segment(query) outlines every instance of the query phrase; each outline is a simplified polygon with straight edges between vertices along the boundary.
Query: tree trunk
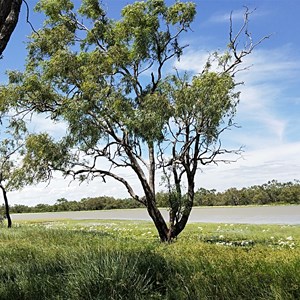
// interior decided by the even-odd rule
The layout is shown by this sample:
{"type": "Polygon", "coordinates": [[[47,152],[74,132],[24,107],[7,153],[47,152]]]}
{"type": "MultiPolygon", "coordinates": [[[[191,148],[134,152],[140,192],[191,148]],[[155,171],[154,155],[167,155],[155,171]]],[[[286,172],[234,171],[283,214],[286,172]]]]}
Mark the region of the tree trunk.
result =
{"type": "Polygon", "coordinates": [[[8,223],[8,228],[11,228],[12,224],[11,218],[10,216],[9,207],[7,195],[5,188],[1,185],[0,186],[0,187],[2,190],[5,206],[5,215],[7,219],[8,223]]]}
{"type": "Polygon", "coordinates": [[[167,242],[168,240],[168,232],[169,230],[167,225],[161,213],[157,207],[156,208],[155,200],[153,199],[147,199],[146,201],[146,205],[148,213],[153,221],[157,230],[158,231],[161,242],[167,242]]]}
{"type": "Polygon", "coordinates": [[[178,212],[178,210],[173,211],[174,208],[171,208],[170,221],[169,228],[163,217],[156,205],[155,199],[151,197],[146,198],[145,204],[147,208],[148,213],[153,221],[158,232],[161,242],[166,242],[170,243],[182,232],[185,227],[187,223],[193,206],[194,196],[194,183],[193,179],[190,179],[188,189],[188,201],[185,206],[185,208],[179,221],[177,222],[175,219],[176,212],[178,212]]]}
{"type": "Polygon", "coordinates": [[[0,0],[0,56],[1,58],[3,52],[5,49],[14,30],[18,21],[18,19],[22,3],[22,0],[0,0]]]}
{"type": "Polygon", "coordinates": [[[170,230],[170,234],[169,232],[170,239],[174,239],[175,238],[182,232],[186,225],[188,221],[191,211],[193,207],[194,197],[195,194],[194,189],[195,185],[194,182],[193,177],[188,179],[188,200],[186,204],[180,220],[177,222],[173,228],[171,226],[170,230]]]}

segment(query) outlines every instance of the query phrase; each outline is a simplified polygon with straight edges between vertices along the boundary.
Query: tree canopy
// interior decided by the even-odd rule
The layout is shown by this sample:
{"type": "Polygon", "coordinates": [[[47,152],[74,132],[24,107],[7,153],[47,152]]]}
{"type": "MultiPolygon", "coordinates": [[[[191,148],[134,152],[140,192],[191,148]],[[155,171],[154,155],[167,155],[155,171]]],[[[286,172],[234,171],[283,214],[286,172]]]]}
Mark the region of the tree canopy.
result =
{"type": "Polygon", "coordinates": [[[223,132],[234,125],[233,119],[239,98],[234,76],[243,60],[261,41],[254,44],[248,30],[248,19],[250,12],[246,10],[242,27],[235,36],[231,25],[229,46],[223,54],[214,53],[203,68],[202,73],[191,76],[170,69],[171,62],[180,58],[187,45],[182,45],[181,36],[189,30],[196,13],[196,3],[177,1],[168,7],[163,0],[149,0],[128,5],[123,8],[120,20],[111,19],[97,0],[84,0],[77,11],[70,0],[41,1],[37,4],[36,11],[45,12],[46,18],[43,28],[33,34],[29,44],[26,71],[9,73],[10,84],[1,87],[0,96],[3,107],[13,107],[20,117],[30,114],[43,114],[55,122],[63,122],[66,127],[66,134],[60,139],[45,133],[31,134],[26,142],[27,151],[23,166],[37,181],[50,179],[53,171],[60,171],[66,176],[72,176],[82,181],[100,177],[104,182],[108,176],[123,184],[132,198],[146,206],[162,241],[172,240],[184,229],[192,209],[195,193],[195,175],[200,166],[219,161],[225,161],[224,154],[232,153],[239,154],[241,149],[231,150],[223,148],[220,137],[223,132]],[[162,174],[169,192],[170,215],[168,224],[157,207],[156,194],[156,180],[162,174]],[[143,191],[141,195],[136,192],[128,179],[119,173],[124,168],[130,169],[139,181],[143,191]],[[246,40],[244,48],[238,49],[242,38],[246,40]]]}

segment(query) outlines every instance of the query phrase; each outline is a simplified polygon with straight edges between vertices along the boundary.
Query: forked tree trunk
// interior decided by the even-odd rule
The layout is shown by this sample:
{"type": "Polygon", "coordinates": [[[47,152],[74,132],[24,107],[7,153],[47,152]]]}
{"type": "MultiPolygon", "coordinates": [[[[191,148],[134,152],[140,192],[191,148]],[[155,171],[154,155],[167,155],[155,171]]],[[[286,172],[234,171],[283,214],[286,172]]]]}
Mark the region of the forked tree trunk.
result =
{"type": "Polygon", "coordinates": [[[193,207],[194,199],[195,192],[194,191],[195,186],[194,183],[194,177],[190,177],[188,181],[188,195],[187,193],[188,199],[186,205],[185,203],[185,208],[183,212],[182,213],[181,219],[175,224],[174,229],[174,234],[173,232],[174,237],[177,237],[184,229],[188,221],[191,212],[193,207]]]}
{"type": "MultiPolygon", "coordinates": [[[[192,210],[194,199],[194,182],[193,178],[190,178],[188,188],[188,200],[183,211],[180,219],[175,221],[174,216],[178,213],[178,209],[181,209],[181,207],[177,205],[177,210],[173,212],[171,207],[170,216],[170,221],[169,228],[166,224],[161,214],[159,214],[162,219],[164,223],[164,225],[166,229],[162,230],[163,234],[163,239],[160,233],[160,232],[162,228],[162,222],[158,222],[156,223],[154,222],[156,227],[159,232],[160,236],[162,242],[172,242],[172,240],[176,239],[181,232],[183,231],[187,223],[190,216],[190,214],[192,210]]],[[[160,213],[158,209],[157,209],[159,213],[160,213]]]]}
{"type": "Polygon", "coordinates": [[[5,188],[1,185],[0,186],[0,187],[2,190],[5,206],[5,215],[7,219],[8,224],[8,228],[11,228],[12,226],[12,221],[10,216],[9,207],[7,195],[5,188]]]}
{"type": "Polygon", "coordinates": [[[14,30],[18,21],[20,11],[22,3],[22,0],[0,0],[0,56],[1,58],[3,52],[5,49],[14,30]]]}
{"type": "Polygon", "coordinates": [[[148,199],[147,206],[146,204],[148,213],[153,221],[158,232],[161,242],[166,242],[170,243],[171,242],[178,237],[178,236],[184,229],[186,225],[190,215],[193,203],[193,198],[188,202],[190,203],[183,213],[182,217],[181,218],[177,223],[173,224],[172,225],[172,221],[169,226],[167,224],[161,213],[157,207],[155,202],[154,198],[150,203],[148,199]]]}

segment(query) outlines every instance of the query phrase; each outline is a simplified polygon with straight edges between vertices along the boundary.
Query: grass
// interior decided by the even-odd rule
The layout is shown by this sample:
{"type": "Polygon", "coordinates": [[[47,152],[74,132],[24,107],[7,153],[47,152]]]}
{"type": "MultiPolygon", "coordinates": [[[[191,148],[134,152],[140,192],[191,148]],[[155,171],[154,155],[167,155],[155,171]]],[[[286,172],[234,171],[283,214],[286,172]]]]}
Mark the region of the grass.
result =
{"type": "Polygon", "coordinates": [[[192,299],[280,299],[284,300],[300,299],[300,226],[214,224],[190,224],[176,242],[170,245],[160,244],[153,223],[138,221],[95,220],[77,221],[61,220],[53,222],[45,221],[21,222],[10,230],[0,228],[0,299],[93,299],[192,299]]]}

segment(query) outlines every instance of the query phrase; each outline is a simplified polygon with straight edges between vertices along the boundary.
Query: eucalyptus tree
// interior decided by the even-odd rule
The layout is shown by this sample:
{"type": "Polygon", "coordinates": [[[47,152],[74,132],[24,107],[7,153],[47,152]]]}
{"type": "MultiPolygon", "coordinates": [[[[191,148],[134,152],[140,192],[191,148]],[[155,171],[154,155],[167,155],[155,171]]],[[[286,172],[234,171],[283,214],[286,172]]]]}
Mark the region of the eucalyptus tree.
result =
{"type": "Polygon", "coordinates": [[[168,72],[173,62],[181,57],[187,45],[181,44],[181,36],[189,31],[196,14],[196,6],[193,2],[177,1],[168,7],[163,0],[150,0],[134,3],[124,7],[119,20],[110,19],[104,9],[97,0],[84,0],[77,11],[70,0],[41,0],[35,10],[45,13],[46,19],[43,28],[33,35],[28,47],[28,56],[26,69],[23,73],[11,72],[9,85],[1,88],[2,97],[21,114],[41,113],[55,122],[63,122],[67,128],[64,138],[58,139],[46,133],[31,135],[27,140],[27,154],[24,164],[28,172],[42,180],[48,180],[54,171],[60,170],[65,176],[72,176],[82,181],[99,178],[104,181],[109,177],[117,181],[126,188],[131,197],[145,206],[158,231],[161,241],[170,241],[179,235],[186,225],[193,205],[195,190],[195,177],[199,166],[225,160],[222,154],[240,153],[240,149],[230,150],[223,148],[220,139],[222,132],[234,125],[233,119],[239,98],[234,77],[243,58],[252,52],[258,43],[253,43],[248,30],[248,19],[250,12],[246,10],[244,23],[235,36],[230,26],[230,39],[227,51],[223,55],[215,54],[210,57],[202,72],[190,78],[186,75],[176,71],[168,72]],[[169,222],[165,220],[157,207],[156,196],[156,183],[158,174],[163,175],[169,190],[169,222]],[[125,168],[134,172],[143,192],[139,195],[128,178],[119,172],[125,168]],[[246,41],[245,48],[239,49],[240,38],[246,41]]]}

